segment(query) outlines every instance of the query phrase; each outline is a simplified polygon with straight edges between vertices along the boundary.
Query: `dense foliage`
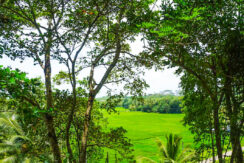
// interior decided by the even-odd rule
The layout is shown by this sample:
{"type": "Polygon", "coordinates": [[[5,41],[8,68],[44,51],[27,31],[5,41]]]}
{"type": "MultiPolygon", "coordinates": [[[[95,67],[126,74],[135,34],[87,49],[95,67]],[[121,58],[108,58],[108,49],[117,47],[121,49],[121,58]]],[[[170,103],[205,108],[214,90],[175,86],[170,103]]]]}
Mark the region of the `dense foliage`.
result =
{"type": "Polygon", "coordinates": [[[224,151],[227,151],[230,143],[232,147],[232,151],[231,162],[243,162],[242,150],[240,141],[243,136],[243,92],[244,86],[243,81],[243,70],[244,66],[243,61],[243,40],[243,1],[228,0],[226,1],[207,1],[203,3],[201,1],[183,0],[177,0],[173,1],[162,1],[162,4],[153,12],[150,20],[142,22],[139,26],[144,32],[144,35],[148,41],[148,45],[142,55],[150,60],[152,60],[159,66],[164,64],[178,68],[177,73],[182,74],[181,81],[182,92],[184,96],[184,111],[186,115],[185,120],[186,124],[190,125],[192,130],[196,135],[195,139],[201,152],[211,151],[214,162],[216,161],[214,156],[217,154],[220,162],[224,162],[224,151]],[[230,133],[225,133],[228,125],[230,128],[230,133]]]}

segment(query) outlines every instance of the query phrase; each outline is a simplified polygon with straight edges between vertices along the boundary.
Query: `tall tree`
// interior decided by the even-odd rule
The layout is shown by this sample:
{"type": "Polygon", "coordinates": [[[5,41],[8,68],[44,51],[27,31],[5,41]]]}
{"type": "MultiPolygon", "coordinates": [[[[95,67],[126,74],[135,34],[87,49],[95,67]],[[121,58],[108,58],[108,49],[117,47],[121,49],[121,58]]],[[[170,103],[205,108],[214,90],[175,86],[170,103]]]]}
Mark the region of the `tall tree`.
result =
{"type": "MultiPolygon", "coordinates": [[[[226,90],[223,83],[229,75],[223,72],[222,66],[228,63],[232,63],[229,56],[233,56],[233,53],[241,59],[237,61],[237,65],[241,65],[243,46],[240,46],[243,39],[243,22],[241,19],[243,13],[241,1],[231,1],[224,1],[226,2],[209,1],[202,3],[195,1],[162,1],[162,3],[158,10],[153,12],[155,15],[151,21],[141,23],[139,26],[145,31],[149,46],[148,50],[143,53],[157,63],[162,64],[169,64],[173,67],[175,66],[180,67],[177,72],[192,75],[197,79],[200,86],[208,95],[212,102],[211,103],[212,107],[215,133],[215,139],[217,148],[217,152],[220,162],[223,162],[222,155],[222,150],[220,124],[220,118],[221,114],[220,109],[224,103],[225,94],[223,90],[226,90]],[[235,44],[230,44],[230,40],[235,40],[235,44]],[[228,49],[235,47],[235,52],[233,49],[228,51],[228,49]],[[232,38],[234,34],[235,39],[232,38]]],[[[228,116],[231,123],[240,120],[235,114],[230,114],[233,116],[228,116]]],[[[237,158],[233,152],[232,157],[240,161],[244,160],[240,154],[237,158]]],[[[238,81],[242,81],[243,76],[238,73],[238,81]]],[[[241,115],[241,105],[239,105],[237,112],[241,115]]],[[[233,125],[239,129],[243,128],[236,123],[233,125]]],[[[239,83],[238,86],[242,91],[243,88],[243,84],[239,83]]],[[[231,135],[236,131],[241,131],[233,128],[231,131],[231,135]]],[[[235,145],[232,142],[232,150],[236,149],[235,145]]],[[[241,149],[238,146],[239,152],[235,153],[241,153],[241,149]]],[[[228,107],[230,108],[234,108],[234,104],[228,107]]],[[[232,84],[225,83],[226,87],[232,84]]],[[[191,76],[187,82],[191,82],[191,76]]],[[[234,75],[232,75],[231,79],[234,79],[234,75]]],[[[239,94],[233,92],[233,95],[239,94]]],[[[238,104],[242,104],[241,100],[238,104]]],[[[239,66],[240,68],[244,66],[239,66]]]]}
{"type": "MultiPolygon", "coordinates": [[[[4,54],[8,55],[13,59],[17,57],[21,58],[30,57],[38,64],[42,67],[44,73],[46,90],[46,110],[53,110],[54,107],[52,94],[51,71],[51,59],[58,59],[61,63],[65,63],[68,68],[68,75],[72,85],[73,97],[73,101],[66,127],[66,143],[70,162],[74,161],[72,150],[70,143],[70,130],[77,101],[77,92],[76,88],[78,71],[79,72],[89,66],[91,69],[88,81],[88,103],[85,118],[80,162],[85,162],[86,157],[87,137],[94,100],[98,92],[100,91],[104,84],[108,84],[112,82],[117,83],[130,78],[131,82],[125,85],[126,89],[132,88],[130,93],[141,93],[140,87],[146,86],[144,81],[139,80],[132,69],[134,63],[135,56],[129,53],[130,48],[126,41],[133,40],[136,32],[133,28],[134,15],[142,13],[147,8],[150,1],[144,1],[140,2],[134,1],[124,1],[122,2],[106,0],[96,1],[93,0],[87,1],[82,0],[78,1],[36,1],[24,0],[22,1],[7,1],[1,4],[1,12],[14,24],[4,23],[1,32],[1,46],[4,54]],[[95,69],[105,65],[105,72],[101,80],[98,84],[95,82],[96,76],[94,73],[95,69]],[[85,47],[92,49],[87,53],[85,47]],[[12,47],[15,47],[14,51],[12,47]]],[[[53,122],[53,116],[47,111],[45,115],[46,124],[48,131],[49,140],[53,150],[54,157],[56,162],[61,162],[60,152],[53,122]]]]}
{"type": "MultiPolygon", "coordinates": [[[[74,15],[66,23],[66,27],[71,29],[63,37],[59,36],[61,34],[56,31],[56,33],[58,40],[62,46],[64,55],[60,55],[57,59],[61,62],[64,62],[68,69],[68,75],[71,82],[74,97],[73,106],[71,110],[66,132],[68,134],[71,122],[72,122],[75,105],[77,77],[79,73],[84,71],[84,69],[90,68],[90,73],[87,79],[87,88],[88,100],[87,109],[85,115],[84,129],[83,133],[81,147],[82,145],[82,154],[80,157],[80,162],[85,162],[86,156],[89,127],[93,105],[96,96],[104,85],[113,84],[117,84],[125,82],[125,87],[123,88],[130,90],[130,94],[141,94],[143,87],[147,86],[143,80],[139,80],[139,75],[134,72],[137,57],[130,53],[130,45],[125,41],[133,41],[137,31],[133,30],[134,26],[132,22],[136,20],[132,17],[140,11],[147,9],[149,2],[145,1],[140,2],[132,1],[124,1],[119,1],[121,2],[113,1],[92,1],[89,3],[81,3],[77,10],[71,11],[71,15],[74,15]],[[104,71],[100,75],[101,80],[97,83],[96,81],[98,77],[95,74],[97,70],[104,71]]],[[[70,140],[67,136],[67,148],[70,140]]],[[[72,153],[71,149],[68,149],[70,153],[72,158],[72,153]]]]}
{"type": "MultiPolygon", "coordinates": [[[[45,79],[46,95],[46,109],[49,110],[53,108],[52,88],[51,79],[51,56],[57,52],[57,44],[55,43],[56,39],[54,35],[54,31],[61,26],[61,22],[66,8],[65,7],[67,3],[66,1],[43,1],[18,0],[14,1],[7,1],[0,5],[1,10],[7,18],[14,23],[4,23],[1,29],[1,33],[2,43],[4,47],[4,53],[12,58],[21,57],[19,58],[29,57],[33,58],[35,63],[39,64],[43,70],[45,79]],[[10,47],[15,47],[14,49],[10,47]]],[[[46,124],[48,135],[49,140],[53,153],[55,162],[62,162],[57,138],[53,122],[53,116],[49,113],[45,113],[44,117],[46,124]]]]}

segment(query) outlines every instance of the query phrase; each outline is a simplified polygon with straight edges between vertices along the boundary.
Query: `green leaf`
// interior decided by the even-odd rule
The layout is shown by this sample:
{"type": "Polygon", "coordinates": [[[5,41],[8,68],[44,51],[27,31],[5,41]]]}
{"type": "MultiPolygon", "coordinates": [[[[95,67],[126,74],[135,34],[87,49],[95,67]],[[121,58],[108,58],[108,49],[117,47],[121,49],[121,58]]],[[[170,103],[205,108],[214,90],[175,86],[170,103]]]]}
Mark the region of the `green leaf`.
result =
{"type": "Polygon", "coordinates": [[[147,28],[155,27],[155,24],[154,24],[147,22],[143,22],[142,25],[142,27],[147,28]]]}
{"type": "Polygon", "coordinates": [[[12,84],[16,84],[16,82],[14,78],[10,78],[9,82],[12,84]]]}

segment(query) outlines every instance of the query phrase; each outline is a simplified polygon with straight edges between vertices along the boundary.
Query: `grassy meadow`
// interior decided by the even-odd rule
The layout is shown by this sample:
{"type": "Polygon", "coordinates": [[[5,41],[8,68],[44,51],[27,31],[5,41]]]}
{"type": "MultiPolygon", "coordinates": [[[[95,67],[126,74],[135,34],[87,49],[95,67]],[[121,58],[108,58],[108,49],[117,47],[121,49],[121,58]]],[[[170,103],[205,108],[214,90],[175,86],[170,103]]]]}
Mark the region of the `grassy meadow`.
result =
{"type": "MultiPolygon", "coordinates": [[[[171,133],[182,135],[183,139],[184,146],[188,145],[193,146],[193,136],[187,128],[183,126],[182,121],[184,114],[163,114],[155,113],[135,112],[131,112],[128,110],[119,108],[119,113],[115,113],[111,114],[104,113],[107,118],[109,123],[109,127],[119,127],[121,126],[127,130],[126,136],[131,139],[134,146],[134,154],[135,158],[143,156],[148,157],[152,159],[157,160],[158,156],[158,149],[155,140],[159,138],[165,142],[165,134],[173,132],[171,133]]],[[[113,160],[113,157],[110,159],[113,160]]]]}

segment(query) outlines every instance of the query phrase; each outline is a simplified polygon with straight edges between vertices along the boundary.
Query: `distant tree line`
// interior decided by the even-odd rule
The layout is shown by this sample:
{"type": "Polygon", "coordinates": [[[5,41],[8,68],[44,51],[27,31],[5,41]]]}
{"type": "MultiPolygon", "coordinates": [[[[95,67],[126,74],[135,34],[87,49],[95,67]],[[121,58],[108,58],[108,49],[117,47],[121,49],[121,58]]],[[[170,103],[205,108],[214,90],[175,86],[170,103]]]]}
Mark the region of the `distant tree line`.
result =
{"type": "Polygon", "coordinates": [[[181,96],[169,95],[154,94],[152,95],[145,96],[143,102],[139,102],[129,97],[124,98],[120,104],[120,106],[133,111],[153,112],[162,113],[181,113],[181,102],[182,98],[181,96]]]}

